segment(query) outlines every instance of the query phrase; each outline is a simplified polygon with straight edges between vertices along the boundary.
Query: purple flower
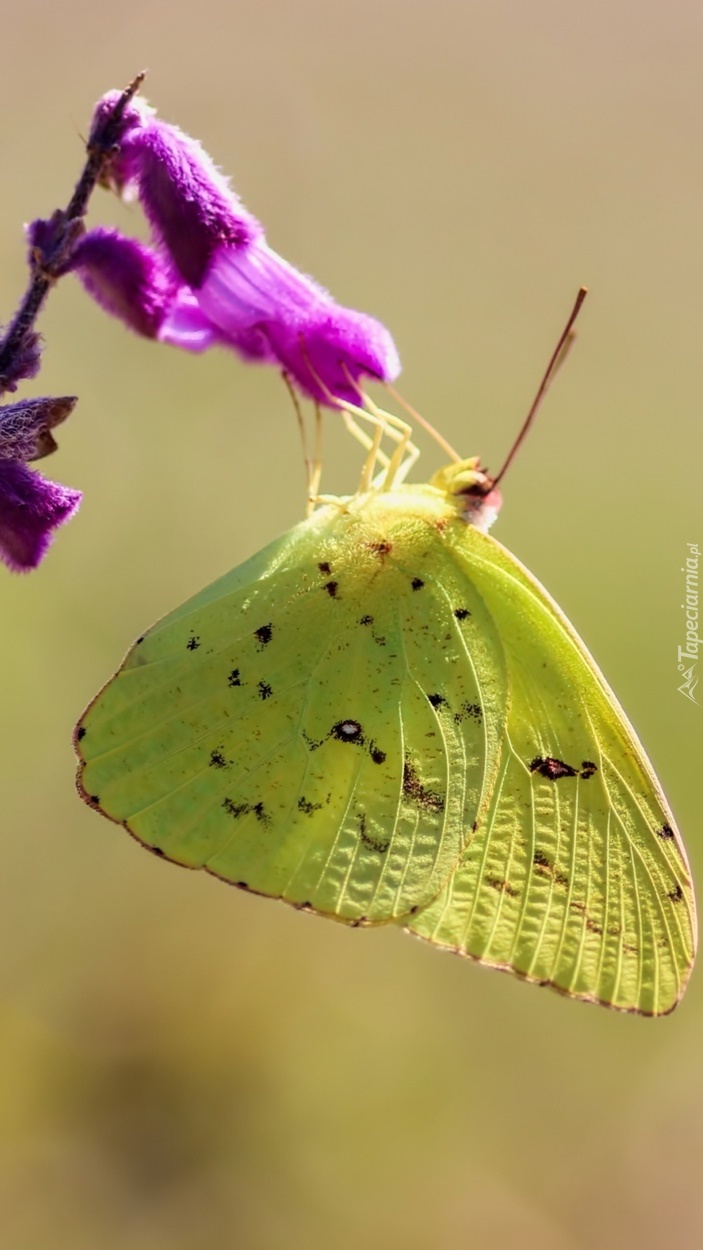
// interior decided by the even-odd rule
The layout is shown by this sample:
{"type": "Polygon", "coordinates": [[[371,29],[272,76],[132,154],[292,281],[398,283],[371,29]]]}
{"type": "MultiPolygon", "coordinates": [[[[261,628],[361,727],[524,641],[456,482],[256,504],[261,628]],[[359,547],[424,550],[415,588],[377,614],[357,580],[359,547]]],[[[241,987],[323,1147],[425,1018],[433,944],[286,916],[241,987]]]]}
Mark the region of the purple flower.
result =
{"type": "Polygon", "coordinates": [[[221,337],[201,311],[189,287],[178,279],[173,270],[155,250],[112,229],[98,227],[88,233],[78,242],[66,267],[66,271],[76,270],[89,294],[108,312],[117,317],[138,334],[152,338],[161,338],[165,323],[174,324],[186,347],[196,351],[209,347],[221,337]]]}
{"type": "MultiPolygon", "coordinates": [[[[137,195],[151,225],[155,246],[147,249],[112,231],[92,231],[80,242],[72,262],[91,294],[138,332],[190,350],[201,350],[218,342],[233,348],[247,359],[279,364],[305,393],[332,406],[335,397],[357,402],[361,377],[392,381],[401,369],[394,342],[385,327],[370,316],[339,306],[323,288],[290,265],[267,245],[261,224],[246,210],[202,147],[174,126],[160,121],[146,103],[136,99],[130,106],[121,141],[110,164],[109,183],[123,196],[137,195]]],[[[114,103],[113,92],[98,104],[93,126],[114,103]]]]}
{"type": "Polygon", "coordinates": [[[72,398],[42,398],[22,401],[0,409],[0,558],[14,571],[26,571],[38,565],[51,542],[54,530],[72,516],[78,508],[82,496],[79,492],[50,481],[28,467],[26,461],[42,458],[57,448],[51,430],[68,416],[77,401],[72,398]]]}
{"type": "Polygon", "coordinates": [[[10,364],[0,377],[0,394],[15,392],[20,381],[32,378],[39,372],[42,342],[40,335],[31,328],[25,333],[21,344],[14,354],[10,364]]]}

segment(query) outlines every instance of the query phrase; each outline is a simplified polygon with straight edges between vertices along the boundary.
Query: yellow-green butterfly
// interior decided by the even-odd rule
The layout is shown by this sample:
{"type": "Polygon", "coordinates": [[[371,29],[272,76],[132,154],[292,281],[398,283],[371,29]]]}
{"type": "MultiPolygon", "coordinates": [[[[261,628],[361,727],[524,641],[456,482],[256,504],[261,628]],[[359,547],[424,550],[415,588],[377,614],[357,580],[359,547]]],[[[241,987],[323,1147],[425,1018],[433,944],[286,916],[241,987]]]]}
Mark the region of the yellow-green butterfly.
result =
{"type": "Polygon", "coordinates": [[[484,530],[499,502],[495,484],[474,459],[452,464],[424,485],[404,485],[397,455],[382,476],[351,497],[326,503],[297,527],[164,618],[133,646],[119,671],[90,705],[76,729],[80,791],[86,800],[156,853],[188,867],[201,868],[233,884],[354,925],[395,923],[432,943],[580,999],[650,1015],[670,1012],[683,994],[696,947],[695,906],[686,855],[670,810],[637,737],[582,642],[554,602],[523,566],[484,530]]]}

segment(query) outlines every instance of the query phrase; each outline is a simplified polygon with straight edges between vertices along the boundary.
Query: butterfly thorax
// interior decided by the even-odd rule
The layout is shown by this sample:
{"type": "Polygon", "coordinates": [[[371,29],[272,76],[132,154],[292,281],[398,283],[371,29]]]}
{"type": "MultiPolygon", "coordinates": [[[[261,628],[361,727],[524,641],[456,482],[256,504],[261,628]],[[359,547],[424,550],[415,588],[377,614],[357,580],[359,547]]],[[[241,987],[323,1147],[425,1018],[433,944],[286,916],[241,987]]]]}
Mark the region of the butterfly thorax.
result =
{"type": "MultiPolygon", "coordinates": [[[[444,534],[450,524],[459,522],[486,533],[495,519],[502,503],[500,491],[494,487],[493,479],[482,469],[479,459],[475,457],[446,466],[437,472],[429,483],[396,486],[392,489],[374,490],[338,500],[332,507],[379,534],[378,542],[384,542],[393,533],[397,538],[404,534],[411,544],[417,539],[418,529],[428,527],[440,535],[444,534]]],[[[325,508],[324,515],[329,518],[330,512],[325,508]]]]}

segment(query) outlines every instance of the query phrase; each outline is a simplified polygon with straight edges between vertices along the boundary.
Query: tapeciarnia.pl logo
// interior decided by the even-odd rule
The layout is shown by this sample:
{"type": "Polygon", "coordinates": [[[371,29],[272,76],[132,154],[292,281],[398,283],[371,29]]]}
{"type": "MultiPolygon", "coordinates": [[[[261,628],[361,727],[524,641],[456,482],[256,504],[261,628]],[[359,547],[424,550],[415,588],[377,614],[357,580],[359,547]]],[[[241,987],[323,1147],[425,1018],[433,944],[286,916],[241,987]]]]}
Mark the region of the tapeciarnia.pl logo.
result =
{"type": "Polygon", "coordinates": [[[683,683],[678,687],[678,691],[693,703],[697,703],[694,693],[698,683],[698,678],[694,671],[698,661],[699,636],[698,631],[699,612],[698,573],[700,554],[698,543],[687,543],[688,555],[681,570],[685,575],[685,602],[680,605],[685,611],[686,639],[685,647],[678,646],[678,669],[683,678],[683,683]]]}

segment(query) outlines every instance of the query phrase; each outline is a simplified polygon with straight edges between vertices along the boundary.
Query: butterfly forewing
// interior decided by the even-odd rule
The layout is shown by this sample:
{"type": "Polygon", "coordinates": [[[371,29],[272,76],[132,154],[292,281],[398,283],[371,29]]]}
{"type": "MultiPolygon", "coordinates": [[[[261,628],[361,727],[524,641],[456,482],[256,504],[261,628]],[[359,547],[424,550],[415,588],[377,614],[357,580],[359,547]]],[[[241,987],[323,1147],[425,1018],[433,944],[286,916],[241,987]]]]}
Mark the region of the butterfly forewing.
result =
{"type": "MultiPolygon", "coordinates": [[[[491,621],[478,595],[464,584],[461,601],[449,561],[444,585],[429,566],[404,513],[381,525],[335,509],[318,515],[253,562],[221,580],[158,624],[131,651],[122,668],[85,714],[76,736],[83,761],[80,784],[90,801],[153,849],[184,865],[205,868],[229,881],[352,922],[381,922],[403,917],[432,901],[452,872],[491,789],[505,712],[505,675],[491,621]],[[468,622],[483,640],[472,652],[464,640],[468,622]]],[[[442,562],[443,545],[433,541],[429,548],[442,562]]]]}
{"type": "Polygon", "coordinates": [[[462,855],[459,867],[435,903],[411,920],[409,928],[429,940],[577,996],[625,1009],[657,1014],[671,1010],[683,992],[695,949],[694,905],[688,868],[672,817],[641,748],[610,691],[564,617],[533,578],[498,543],[473,530],[456,531],[456,559],[484,600],[500,637],[508,675],[509,709],[499,768],[489,808],[462,855]]]}

